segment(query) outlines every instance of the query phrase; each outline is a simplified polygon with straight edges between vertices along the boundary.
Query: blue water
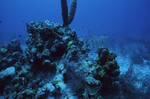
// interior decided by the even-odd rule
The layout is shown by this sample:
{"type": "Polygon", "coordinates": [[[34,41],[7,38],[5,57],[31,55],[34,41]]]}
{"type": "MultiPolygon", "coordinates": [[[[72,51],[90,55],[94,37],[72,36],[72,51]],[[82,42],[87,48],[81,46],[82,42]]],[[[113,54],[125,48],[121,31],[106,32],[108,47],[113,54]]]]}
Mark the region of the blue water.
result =
{"type": "MultiPolygon", "coordinates": [[[[76,30],[79,37],[88,38],[95,36],[109,36],[108,43],[104,46],[106,46],[111,50],[116,52],[118,56],[118,62],[121,68],[121,74],[128,71],[129,66],[133,66],[133,74],[137,76],[138,80],[144,83],[149,82],[143,78],[150,79],[150,55],[148,55],[150,52],[150,0],[77,0],[77,8],[74,20],[70,25],[70,28],[76,30]]],[[[26,22],[37,21],[42,21],[49,20],[58,23],[63,24],[61,13],[61,7],[60,0],[0,0],[0,43],[7,42],[12,39],[16,38],[20,40],[22,45],[24,45],[27,38],[26,22]]],[[[150,86],[148,85],[143,87],[139,87],[141,83],[136,85],[140,88],[137,90],[147,90],[150,86]]],[[[71,5],[71,0],[68,0],[68,5],[71,5]]],[[[132,79],[128,80],[132,82],[132,79]]],[[[132,76],[134,75],[129,75],[132,76]]]]}
{"type": "MultiPolygon", "coordinates": [[[[93,0],[78,0],[77,10],[76,13],[73,23],[69,26],[74,29],[79,33],[84,34],[90,33],[91,34],[107,34],[126,33],[130,35],[136,35],[142,33],[142,36],[146,35],[142,32],[146,31],[150,31],[150,6],[149,8],[150,1],[148,0],[93,0]]],[[[26,32],[26,28],[25,24],[26,22],[35,21],[43,21],[47,19],[62,24],[61,11],[60,0],[1,0],[0,3],[0,20],[2,20],[2,23],[0,23],[0,40],[5,41],[11,39],[12,35],[19,34],[24,35],[28,34],[26,32]]],[[[68,0],[68,6],[71,2],[71,0],[68,0]]]]}

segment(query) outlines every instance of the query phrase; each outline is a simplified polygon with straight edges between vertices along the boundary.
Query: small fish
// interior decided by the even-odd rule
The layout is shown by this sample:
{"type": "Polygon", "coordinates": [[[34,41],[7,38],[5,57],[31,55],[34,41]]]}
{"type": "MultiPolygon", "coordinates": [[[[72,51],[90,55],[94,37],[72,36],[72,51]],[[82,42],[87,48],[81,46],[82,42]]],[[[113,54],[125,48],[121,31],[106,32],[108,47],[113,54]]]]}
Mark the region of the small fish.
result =
{"type": "Polygon", "coordinates": [[[24,19],[22,22],[23,23],[25,23],[24,19]]]}
{"type": "Polygon", "coordinates": [[[84,29],[84,26],[82,24],[81,28],[84,29]]]}
{"type": "Polygon", "coordinates": [[[0,23],[2,23],[2,20],[0,20],[0,23]]]}
{"type": "Polygon", "coordinates": [[[4,45],[4,42],[0,42],[0,46],[4,45]]]}
{"type": "Polygon", "coordinates": [[[18,37],[22,37],[23,36],[19,34],[18,37]]]}

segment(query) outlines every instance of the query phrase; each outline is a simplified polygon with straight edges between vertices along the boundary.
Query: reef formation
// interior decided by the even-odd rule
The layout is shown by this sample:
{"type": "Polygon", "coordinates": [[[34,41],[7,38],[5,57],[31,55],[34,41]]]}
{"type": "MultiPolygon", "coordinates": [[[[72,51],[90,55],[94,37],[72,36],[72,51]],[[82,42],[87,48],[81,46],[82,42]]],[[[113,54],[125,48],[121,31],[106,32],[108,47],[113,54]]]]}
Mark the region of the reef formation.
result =
{"type": "Polygon", "coordinates": [[[68,27],[64,27],[58,24],[46,20],[45,22],[32,22],[28,24],[27,23],[28,38],[26,42],[27,46],[26,50],[22,51],[20,44],[18,40],[13,40],[9,43],[0,47],[0,94],[1,98],[8,98],[13,99],[17,98],[30,99],[39,99],[52,98],[61,99],[59,98],[66,99],[76,99],[81,98],[86,99],[90,98],[97,99],[102,99],[102,95],[105,90],[109,88],[116,87],[118,83],[116,79],[120,72],[119,67],[116,60],[115,61],[116,55],[115,53],[110,53],[107,48],[99,48],[97,52],[97,58],[98,59],[94,60],[89,57],[90,49],[88,45],[84,40],[80,40],[77,36],[76,32],[72,30],[68,27]]]}

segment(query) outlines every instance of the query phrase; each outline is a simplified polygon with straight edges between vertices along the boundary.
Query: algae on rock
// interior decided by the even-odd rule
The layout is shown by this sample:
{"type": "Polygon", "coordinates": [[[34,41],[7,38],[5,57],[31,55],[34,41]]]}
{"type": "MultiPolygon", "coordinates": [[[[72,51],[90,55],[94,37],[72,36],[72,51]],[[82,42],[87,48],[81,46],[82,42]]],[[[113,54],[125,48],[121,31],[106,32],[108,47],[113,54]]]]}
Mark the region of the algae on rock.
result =
{"type": "Polygon", "coordinates": [[[7,49],[7,53],[0,53],[0,58],[2,58],[0,62],[3,66],[8,63],[7,58],[14,58],[11,56],[15,56],[14,62],[12,65],[15,67],[16,75],[11,77],[9,81],[13,84],[10,87],[8,83],[4,84],[9,86],[9,88],[3,88],[1,92],[4,95],[8,94],[4,98],[46,98],[50,97],[57,98],[65,98],[69,97],[84,98],[96,98],[100,97],[103,87],[107,86],[111,86],[114,82],[114,78],[118,76],[120,72],[119,67],[116,60],[115,61],[116,55],[115,53],[110,53],[107,48],[100,48],[98,51],[98,55],[97,60],[93,60],[89,58],[89,54],[90,50],[88,45],[85,41],[81,40],[77,37],[76,32],[71,30],[69,27],[65,27],[55,23],[48,21],[42,22],[32,22],[29,24],[27,24],[27,29],[29,37],[26,42],[27,46],[24,54],[21,50],[18,42],[14,40],[8,47],[0,47],[7,49]],[[2,57],[6,54],[5,58],[2,57]],[[12,48],[9,47],[12,46],[12,48]],[[10,92],[7,91],[10,90],[10,92]]]}

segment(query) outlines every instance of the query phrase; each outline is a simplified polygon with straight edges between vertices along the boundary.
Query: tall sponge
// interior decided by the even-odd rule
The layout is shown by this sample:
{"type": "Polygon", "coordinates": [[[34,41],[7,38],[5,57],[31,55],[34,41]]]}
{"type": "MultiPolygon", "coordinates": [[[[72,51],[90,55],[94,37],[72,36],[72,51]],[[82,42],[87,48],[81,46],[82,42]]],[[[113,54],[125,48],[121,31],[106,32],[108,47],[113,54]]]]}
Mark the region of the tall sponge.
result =
{"type": "Polygon", "coordinates": [[[71,24],[72,20],[73,21],[76,10],[77,4],[77,0],[72,0],[70,11],[68,16],[68,11],[67,0],[61,0],[62,16],[63,20],[63,26],[69,26],[67,25],[71,24]]]}
{"type": "Polygon", "coordinates": [[[63,26],[68,26],[68,11],[67,0],[61,0],[61,4],[62,12],[63,24],[63,26]]]}
{"type": "Polygon", "coordinates": [[[68,24],[69,24],[73,21],[76,10],[77,4],[77,0],[72,0],[71,6],[68,19],[68,24]]]}

